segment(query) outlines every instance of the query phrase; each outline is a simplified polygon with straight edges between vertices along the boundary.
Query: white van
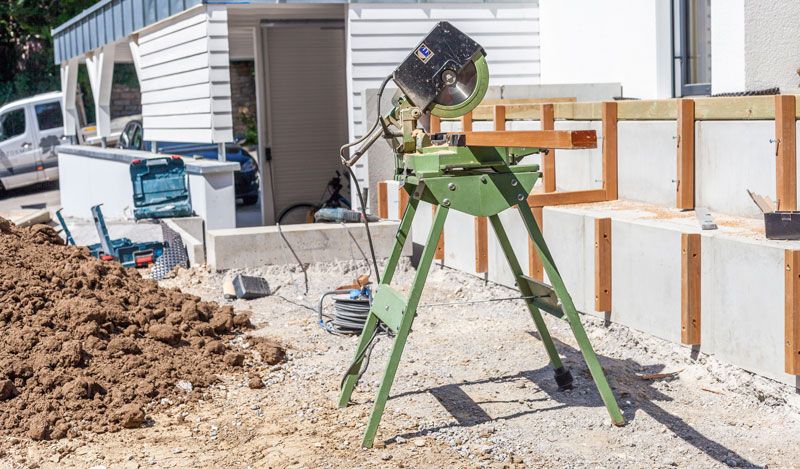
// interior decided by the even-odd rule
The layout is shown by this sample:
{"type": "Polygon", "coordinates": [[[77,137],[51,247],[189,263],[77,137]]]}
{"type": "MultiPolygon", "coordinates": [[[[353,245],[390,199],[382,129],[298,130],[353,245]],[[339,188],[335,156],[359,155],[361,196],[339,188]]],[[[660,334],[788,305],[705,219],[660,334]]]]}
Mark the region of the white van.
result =
{"type": "Polygon", "coordinates": [[[0,190],[12,189],[58,178],[57,158],[55,147],[60,144],[64,136],[63,117],[61,107],[61,92],[52,92],[13,102],[0,108],[0,190]]]}
{"type": "MultiPolygon", "coordinates": [[[[12,102],[0,108],[0,194],[6,190],[58,179],[57,157],[55,147],[63,143],[71,143],[64,140],[63,116],[61,106],[61,92],[51,92],[12,102]]],[[[126,123],[131,120],[140,120],[141,116],[135,115],[111,119],[111,136],[104,143],[96,137],[96,130],[95,126],[81,127],[77,143],[95,145],[105,144],[114,145],[126,123]]],[[[78,112],[79,116],[84,116],[85,112],[78,112]]],[[[80,98],[76,105],[81,106],[80,98]]]]}

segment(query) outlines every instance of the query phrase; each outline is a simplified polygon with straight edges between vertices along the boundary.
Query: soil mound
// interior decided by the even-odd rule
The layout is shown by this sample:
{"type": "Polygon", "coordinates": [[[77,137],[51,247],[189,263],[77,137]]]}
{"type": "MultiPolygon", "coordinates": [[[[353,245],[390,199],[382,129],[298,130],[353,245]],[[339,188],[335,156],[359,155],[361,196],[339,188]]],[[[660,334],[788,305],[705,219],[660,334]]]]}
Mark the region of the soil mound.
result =
{"type": "MultiPolygon", "coordinates": [[[[0,386],[0,432],[39,440],[73,436],[83,431],[104,432],[140,426],[145,420],[148,406],[167,397],[173,402],[190,399],[198,393],[186,390],[205,387],[215,382],[217,374],[241,369],[245,359],[243,349],[233,350],[226,344],[235,331],[251,326],[247,315],[235,314],[232,307],[204,301],[175,289],[166,289],[115,262],[104,262],[91,257],[87,249],[66,246],[54,230],[45,224],[21,229],[0,217],[0,386]]],[[[265,362],[281,360],[285,354],[278,344],[258,339],[257,349],[265,362]]]]}

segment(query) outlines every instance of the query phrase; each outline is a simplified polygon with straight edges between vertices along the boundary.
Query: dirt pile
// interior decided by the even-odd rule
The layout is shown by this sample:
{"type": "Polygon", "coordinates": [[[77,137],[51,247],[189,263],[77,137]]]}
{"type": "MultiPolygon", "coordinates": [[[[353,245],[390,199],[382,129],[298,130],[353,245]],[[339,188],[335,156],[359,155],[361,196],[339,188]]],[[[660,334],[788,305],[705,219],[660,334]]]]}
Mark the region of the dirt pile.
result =
{"type": "Polygon", "coordinates": [[[235,314],[232,307],[204,301],[175,289],[166,289],[115,262],[100,261],[90,256],[87,249],[65,246],[56,231],[41,224],[30,228],[19,228],[0,217],[0,338],[0,432],[37,439],[52,439],[76,435],[83,431],[103,432],[141,426],[149,406],[191,399],[199,394],[195,390],[214,383],[218,374],[239,371],[251,355],[248,350],[258,350],[262,359],[268,364],[283,360],[283,349],[273,341],[253,338],[251,349],[232,348],[227,343],[236,331],[251,327],[247,314],[235,314]]]}

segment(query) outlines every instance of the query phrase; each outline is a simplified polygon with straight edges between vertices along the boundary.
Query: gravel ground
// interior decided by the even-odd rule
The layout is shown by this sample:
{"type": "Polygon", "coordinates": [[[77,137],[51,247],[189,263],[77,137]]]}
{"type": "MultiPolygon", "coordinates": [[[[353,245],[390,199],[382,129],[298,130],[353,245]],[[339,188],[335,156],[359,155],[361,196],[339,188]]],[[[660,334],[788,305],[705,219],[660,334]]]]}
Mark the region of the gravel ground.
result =
{"type": "MultiPolygon", "coordinates": [[[[357,338],[329,335],[317,326],[315,306],[321,293],[365,273],[363,263],[313,264],[309,269],[310,293],[305,296],[301,271],[291,267],[270,267],[246,272],[266,276],[276,294],[264,299],[233,302],[237,310],[251,309],[258,331],[280,339],[290,348],[290,360],[262,377],[265,389],[249,389],[245,380],[228,379],[209,394],[209,400],[154,416],[151,428],[47,444],[18,441],[5,456],[13,465],[139,467],[143,466],[200,467],[451,467],[717,467],[721,466],[786,467],[797,466],[800,444],[800,398],[793,388],[754,375],[685,348],[627,328],[588,317],[582,318],[629,424],[613,428],[566,323],[546,317],[556,344],[575,379],[573,391],[558,392],[545,353],[523,303],[517,301],[420,307],[373,450],[358,448],[391,342],[385,337],[375,346],[370,367],[353,396],[354,406],[336,409],[340,377],[353,355],[357,338]],[[659,373],[675,373],[670,379],[651,376],[659,373]]],[[[434,267],[421,303],[464,302],[515,295],[513,291],[452,270],[434,267]]],[[[162,283],[224,304],[221,294],[223,275],[192,268],[162,283]]],[[[411,283],[414,272],[406,263],[399,270],[394,284],[403,286],[411,283]]]]}

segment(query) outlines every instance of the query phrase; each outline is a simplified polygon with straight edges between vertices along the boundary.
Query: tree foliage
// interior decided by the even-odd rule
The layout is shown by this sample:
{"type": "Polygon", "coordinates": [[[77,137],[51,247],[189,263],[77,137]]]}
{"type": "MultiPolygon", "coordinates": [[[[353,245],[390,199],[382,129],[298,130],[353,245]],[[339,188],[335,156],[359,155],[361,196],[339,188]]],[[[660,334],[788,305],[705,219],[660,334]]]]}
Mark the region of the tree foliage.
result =
{"type": "Polygon", "coordinates": [[[13,100],[43,92],[60,89],[59,69],[54,63],[53,45],[50,30],[68,20],[93,4],[97,0],[0,0],[0,105],[13,100]]]}

